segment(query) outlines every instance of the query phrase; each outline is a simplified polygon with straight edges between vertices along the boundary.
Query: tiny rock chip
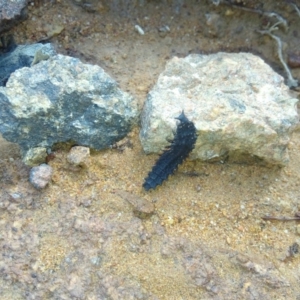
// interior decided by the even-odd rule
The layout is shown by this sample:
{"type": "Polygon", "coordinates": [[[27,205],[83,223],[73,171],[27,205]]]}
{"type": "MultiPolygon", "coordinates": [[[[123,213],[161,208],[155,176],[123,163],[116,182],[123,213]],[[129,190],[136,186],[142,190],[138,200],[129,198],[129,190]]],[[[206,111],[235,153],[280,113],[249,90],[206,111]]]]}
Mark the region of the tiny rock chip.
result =
{"type": "Polygon", "coordinates": [[[53,171],[52,172],[52,167],[46,164],[42,164],[42,165],[35,167],[32,168],[30,172],[30,181],[33,186],[37,189],[41,189],[45,188],[50,181],[51,180],[53,171]]]}
{"type": "Polygon", "coordinates": [[[288,56],[288,63],[289,67],[294,68],[300,68],[300,53],[290,53],[288,56]]]}
{"type": "Polygon", "coordinates": [[[133,207],[134,214],[138,217],[142,219],[147,217],[154,213],[154,209],[155,209],[153,204],[145,199],[139,197],[135,195],[125,191],[121,190],[116,190],[115,193],[123,199],[130,203],[133,207]]]}
{"type": "Polygon", "coordinates": [[[23,158],[23,162],[27,165],[32,167],[37,166],[45,162],[47,156],[47,152],[46,148],[42,147],[37,147],[29,149],[24,155],[23,158]]]}
{"type": "Polygon", "coordinates": [[[90,156],[90,149],[87,147],[77,146],[73,146],[75,147],[72,147],[67,157],[68,162],[73,165],[78,166],[86,166],[87,164],[87,162],[90,156]]]}

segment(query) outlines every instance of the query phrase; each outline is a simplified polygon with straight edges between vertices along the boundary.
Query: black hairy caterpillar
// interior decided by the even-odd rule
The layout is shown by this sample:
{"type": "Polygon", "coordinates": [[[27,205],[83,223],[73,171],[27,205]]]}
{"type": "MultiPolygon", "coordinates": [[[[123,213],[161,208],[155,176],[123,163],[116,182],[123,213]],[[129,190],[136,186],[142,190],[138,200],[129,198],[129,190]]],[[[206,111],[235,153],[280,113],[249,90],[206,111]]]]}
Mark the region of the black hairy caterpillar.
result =
{"type": "Polygon", "coordinates": [[[155,189],[159,185],[171,175],[189,154],[193,149],[197,138],[196,129],[193,122],[189,121],[185,115],[183,111],[177,118],[180,122],[178,126],[173,140],[170,145],[166,150],[159,158],[156,163],[153,167],[151,171],[145,179],[143,186],[146,191],[150,189],[155,189]]]}

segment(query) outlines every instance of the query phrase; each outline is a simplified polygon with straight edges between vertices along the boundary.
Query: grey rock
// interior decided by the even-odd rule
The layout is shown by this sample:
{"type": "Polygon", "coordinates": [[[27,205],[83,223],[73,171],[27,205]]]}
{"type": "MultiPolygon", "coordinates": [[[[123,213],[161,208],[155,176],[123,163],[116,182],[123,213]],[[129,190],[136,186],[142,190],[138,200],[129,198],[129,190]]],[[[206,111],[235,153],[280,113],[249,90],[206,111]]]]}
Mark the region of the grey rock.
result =
{"type": "Polygon", "coordinates": [[[145,153],[159,152],[168,145],[167,139],[173,139],[173,132],[176,128],[176,118],[184,110],[185,114],[195,125],[198,136],[195,148],[191,154],[191,159],[199,159],[205,161],[221,161],[228,158],[235,162],[252,162],[258,160],[266,164],[277,165],[285,165],[288,161],[287,146],[289,142],[289,135],[298,122],[296,107],[297,99],[292,97],[282,77],[276,73],[260,58],[248,53],[229,54],[224,52],[210,55],[190,55],[184,59],[174,58],[167,64],[165,71],[160,75],[155,87],[149,92],[143,111],[141,119],[142,125],[140,139],[145,153]]]}
{"type": "Polygon", "coordinates": [[[90,149],[87,147],[78,146],[73,146],[68,154],[67,159],[70,164],[77,166],[82,166],[82,167],[87,165],[89,157],[90,157],[90,149]]]}
{"type": "Polygon", "coordinates": [[[50,44],[42,44],[36,43],[38,44],[26,45],[20,45],[11,51],[4,54],[0,56],[0,86],[5,86],[6,83],[11,74],[18,69],[25,67],[28,67],[41,61],[47,59],[51,56],[55,55],[56,53],[52,45],[50,44]]]}
{"type": "Polygon", "coordinates": [[[84,64],[75,58],[60,55],[56,55],[29,68],[23,68],[14,72],[8,80],[6,87],[0,87],[0,131],[5,139],[19,144],[23,155],[30,149],[38,147],[51,148],[53,144],[61,142],[71,142],[75,144],[82,145],[97,149],[106,148],[125,137],[137,119],[138,114],[137,103],[130,95],[122,91],[117,87],[117,83],[98,66],[94,65],[84,64]]]}
{"type": "Polygon", "coordinates": [[[42,189],[45,188],[50,181],[51,180],[53,171],[52,172],[52,167],[46,164],[41,164],[43,165],[37,166],[32,168],[30,172],[30,181],[33,186],[38,189],[42,189]]]}
{"type": "Polygon", "coordinates": [[[10,29],[11,28],[16,24],[27,18],[27,0],[0,0],[0,33],[10,29]]]}

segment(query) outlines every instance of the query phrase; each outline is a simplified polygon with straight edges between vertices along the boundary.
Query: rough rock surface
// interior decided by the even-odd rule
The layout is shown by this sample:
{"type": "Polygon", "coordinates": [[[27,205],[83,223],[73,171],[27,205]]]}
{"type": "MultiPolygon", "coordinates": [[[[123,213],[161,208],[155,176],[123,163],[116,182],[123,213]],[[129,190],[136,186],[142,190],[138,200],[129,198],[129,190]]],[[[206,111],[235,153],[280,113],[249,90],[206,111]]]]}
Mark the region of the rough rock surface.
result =
{"type": "Polygon", "coordinates": [[[283,78],[272,70],[261,58],[248,53],[228,54],[227,52],[208,55],[190,55],[183,59],[173,58],[167,65],[165,70],[160,76],[155,86],[150,92],[145,104],[142,116],[142,128],[140,134],[140,138],[145,152],[158,152],[168,145],[167,139],[172,139],[172,133],[176,128],[176,117],[178,117],[183,109],[187,117],[195,124],[198,136],[195,148],[192,154],[192,158],[207,161],[220,161],[228,158],[236,162],[244,162],[258,158],[269,164],[284,165],[288,162],[287,146],[289,141],[289,134],[291,130],[298,122],[298,117],[295,106],[298,100],[289,95],[288,87],[284,83],[283,78]]]}
{"type": "Polygon", "coordinates": [[[27,18],[27,0],[1,0],[0,3],[0,33],[10,29],[12,27],[17,23],[27,18]]]}
{"type": "Polygon", "coordinates": [[[27,67],[40,61],[48,59],[50,56],[54,56],[56,53],[52,45],[50,44],[44,44],[36,43],[38,44],[24,45],[20,45],[11,51],[4,54],[0,56],[0,86],[5,86],[6,83],[10,75],[15,71],[20,68],[27,67]]]}
{"type": "Polygon", "coordinates": [[[19,144],[25,158],[26,153],[36,147],[51,148],[53,144],[60,142],[70,142],[98,149],[106,148],[124,137],[131,128],[136,119],[138,112],[136,103],[131,96],[118,88],[116,82],[99,67],[82,63],[77,59],[61,55],[51,57],[48,61],[43,61],[29,68],[22,68],[12,74],[5,87],[0,88],[0,131],[5,139],[19,144]]]}

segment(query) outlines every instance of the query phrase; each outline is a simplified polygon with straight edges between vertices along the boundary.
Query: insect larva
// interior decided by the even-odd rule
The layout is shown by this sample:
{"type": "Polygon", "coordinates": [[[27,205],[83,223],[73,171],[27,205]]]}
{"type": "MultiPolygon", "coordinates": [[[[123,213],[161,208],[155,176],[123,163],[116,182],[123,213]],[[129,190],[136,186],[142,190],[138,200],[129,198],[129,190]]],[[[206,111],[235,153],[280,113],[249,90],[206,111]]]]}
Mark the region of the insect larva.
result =
{"type": "Polygon", "coordinates": [[[155,189],[157,185],[161,185],[163,181],[167,179],[169,175],[173,173],[177,168],[189,154],[193,149],[197,138],[196,129],[193,122],[189,121],[183,111],[177,118],[180,122],[178,126],[173,140],[170,145],[159,158],[148,175],[143,185],[143,186],[147,192],[150,189],[155,189]]]}

